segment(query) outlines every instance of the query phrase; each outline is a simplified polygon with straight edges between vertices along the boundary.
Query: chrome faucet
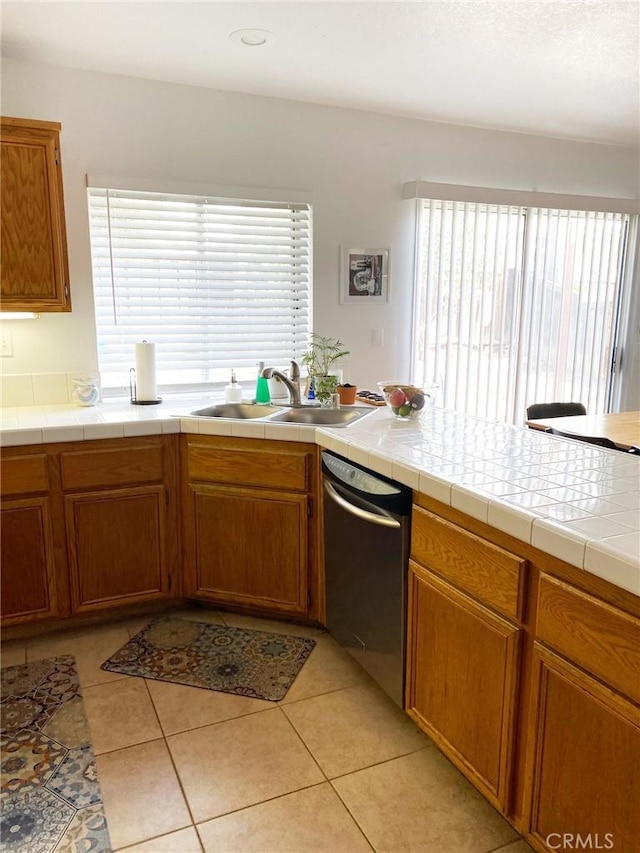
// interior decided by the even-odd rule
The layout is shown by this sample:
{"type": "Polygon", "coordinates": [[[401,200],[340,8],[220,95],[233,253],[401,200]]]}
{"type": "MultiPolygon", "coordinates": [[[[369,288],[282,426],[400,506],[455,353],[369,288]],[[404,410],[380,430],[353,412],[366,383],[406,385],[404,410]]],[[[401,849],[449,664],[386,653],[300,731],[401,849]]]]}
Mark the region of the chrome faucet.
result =
{"type": "Polygon", "coordinates": [[[291,360],[290,377],[288,377],[282,372],[274,368],[268,367],[263,369],[262,376],[267,379],[277,377],[287,388],[289,392],[290,400],[291,405],[300,405],[300,370],[297,362],[291,360]]]}

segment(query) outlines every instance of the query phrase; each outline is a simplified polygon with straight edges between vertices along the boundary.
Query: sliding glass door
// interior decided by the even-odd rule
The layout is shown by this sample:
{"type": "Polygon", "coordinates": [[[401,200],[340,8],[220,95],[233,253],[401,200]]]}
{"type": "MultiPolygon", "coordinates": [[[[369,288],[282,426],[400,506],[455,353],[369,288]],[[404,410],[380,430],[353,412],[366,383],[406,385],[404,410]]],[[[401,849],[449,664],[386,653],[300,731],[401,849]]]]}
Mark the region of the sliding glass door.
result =
{"type": "Polygon", "coordinates": [[[413,351],[413,380],[419,383],[441,385],[443,406],[494,419],[522,424],[528,404],[555,400],[578,400],[591,412],[607,410],[623,256],[629,217],[623,214],[581,211],[572,211],[432,200],[422,202],[419,215],[419,237],[413,351]]]}

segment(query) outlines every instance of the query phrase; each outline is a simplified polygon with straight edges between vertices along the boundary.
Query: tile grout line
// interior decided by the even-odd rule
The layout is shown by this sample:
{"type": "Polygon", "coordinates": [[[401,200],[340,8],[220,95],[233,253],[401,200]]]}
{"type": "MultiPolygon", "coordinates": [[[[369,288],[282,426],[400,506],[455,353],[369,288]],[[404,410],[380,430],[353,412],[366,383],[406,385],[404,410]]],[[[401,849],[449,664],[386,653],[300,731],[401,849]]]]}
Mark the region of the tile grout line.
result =
{"type": "MultiPolygon", "coordinates": [[[[232,814],[282,798],[294,793],[329,783],[329,780],[301,736],[280,705],[276,703],[272,708],[265,708],[211,723],[185,730],[173,734],[178,735],[237,719],[248,716],[252,716],[267,711],[280,710],[284,718],[291,727],[323,777],[323,781],[289,791],[279,795],[234,809],[201,822],[205,823],[232,814]]],[[[173,756],[168,740],[169,735],[165,733],[148,685],[148,679],[143,678],[144,683],[163,737],[152,740],[163,740],[170,758],[179,786],[194,828],[196,832],[200,846],[204,850],[201,836],[196,823],[173,756]]],[[[225,623],[225,627],[236,627],[229,625],[225,623]]],[[[145,842],[154,839],[144,839],[145,842]]]]}
{"type": "MultiPolygon", "coordinates": [[[[152,841],[164,838],[168,835],[177,832],[181,832],[185,829],[191,828],[189,827],[183,827],[177,830],[173,830],[169,833],[165,833],[151,837],[140,842],[136,842],[132,845],[128,845],[125,847],[114,848],[112,853],[125,853],[141,844],[146,844],[152,841]]],[[[194,830],[196,831],[196,835],[201,848],[201,853],[204,853],[200,839],[197,831],[197,827],[193,825],[194,830]]],[[[179,853],[179,851],[175,852],[179,853]]]]}
{"type": "Polygon", "coordinates": [[[179,773],[165,733],[157,710],[147,683],[147,680],[143,678],[144,686],[148,696],[161,733],[163,742],[168,755],[177,781],[188,813],[191,820],[191,824],[194,828],[200,845],[203,850],[201,840],[197,830],[193,814],[179,773]]]}
{"type": "MultiPolygon", "coordinates": [[[[324,691],[319,693],[315,693],[308,696],[304,696],[298,699],[294,699],[290,701],[278,700],[278,706],[285,708],[308,700],[326,696],[348,689],[360,686],[367,683],[366,681],[355,681],[354,683],[346,684],[342,686],[324,691]]],[[[372,679],[370,684],[375,684],[372,679]]]]}
{"type": "MultiPolygon", "coordinates": [[[[292,720],[290,720],[286,714],[284,707],[281,706],[280,709],[307,751],[318,767],[325,778],[326,782],[330,785],[331,789],[341,802],[348,814],[363,837],[374,852],[375,848],[359,823],[339,794],[332,782],[332,779],[329,778],[317,760],[304,740],[302,736],[295,726],[292,720]]],[[[416,751],[428,748],[428,744],[416,751]]],[[[380,764],[387,763],[387,761],[379,762],[380,764]]],[[[388,759],[388,761],[395,760],[393,759],[388,759]]],[[[339,691],[330,691],[334,693],[339,691]]],[[[368,765],[372,767],[377,765],[368,765]]],[[[360,768],[364,770],[368,768],[360,768]]],[[[351,771],[355,773],[359,771],[351,771]]],[[[338,779],[342,777],[334,777],[338,779]]],[[[342,774],[345,775],[352,775],[350,774],[342,774]]]]}
{"type": "Polygon", "coordinates": [[[284,710],[282,706],[277,706],[285,720],[291,728],[306,751],[324,778],[325,783],[329,781],[328,777],[299,732],[284,710]]]}
{"type": "Polygon", "coordinates": [[[194,825],[197,831],[198,826],[218,820],[218,819],[242,812],[268,803],[273,802],[303,791],[312,789],[327,784],[327,780],[306,785],[299,788],[269,797],[264,800],[250,803],[203,820],[198,824],[194,825]]]}
{"type": "MultiPolygon", "coordinates": [[[[387,764],[391,762],[428,749],[435,748],[437,749],[434,744],[428,743],[417,749],[402,753],[392,757],[346,772],[330,778],[328,780],[330,783],[369,769],[387,764]]],[[[493,853],[493,851],[489,851],[489,853],[493,853]]]]}
{"type": "Polygon", "coordinates": [[[357,819],[339,793],[333,784],[333,780],[328,780],[332,790],[351,818],[366,841],[373,851],[377,851],[373,843],[369,838],[357,819]]]}

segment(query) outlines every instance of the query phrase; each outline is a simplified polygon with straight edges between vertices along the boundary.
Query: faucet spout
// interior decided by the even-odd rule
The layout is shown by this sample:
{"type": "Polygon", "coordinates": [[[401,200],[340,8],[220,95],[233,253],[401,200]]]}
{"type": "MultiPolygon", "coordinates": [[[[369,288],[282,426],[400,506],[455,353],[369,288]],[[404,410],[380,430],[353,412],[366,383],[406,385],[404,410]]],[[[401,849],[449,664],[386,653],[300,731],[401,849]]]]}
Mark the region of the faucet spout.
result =
{"type": "Polygon", "coordinates": [[[297,363],[292,360],[291,379],[279,370],[271,367],[264,368],[262,372],[262,376],[267,379],[277,377],[287,388],[289,392],[290,400],[291,405],[300,405],[299,369],[297,363]]]}

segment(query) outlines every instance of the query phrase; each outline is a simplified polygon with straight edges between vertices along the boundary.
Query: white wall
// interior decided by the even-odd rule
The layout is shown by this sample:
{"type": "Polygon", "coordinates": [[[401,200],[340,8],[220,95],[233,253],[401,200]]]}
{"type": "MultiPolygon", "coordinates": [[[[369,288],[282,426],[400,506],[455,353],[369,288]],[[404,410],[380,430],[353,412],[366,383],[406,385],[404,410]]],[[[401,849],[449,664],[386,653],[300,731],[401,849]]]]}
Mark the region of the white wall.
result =
{"type": "Polygon", "coordinates": [[[352,352],[346,378],[364,387],[394,375],[408,375],[415,226],[414,203],[401,200],[401,185],[412,179],[542,191],[634,198],[638,189],[638,152],[624,148],[427,122],[362,112],[51,67],[8,60],[2,63],[2,114],[62,122],[62,149],[73,312],[69,315],[44,315],[37,321],[12,325],[14,357],[2,359],[3,372],[13,374],[84,370],[97,368],[85,184],[85,173],[259,187],[311,189],[314,207],[314,326],[319,333],[340,337],[352,352]],[[338,304],[339,245],[391,247],[391,304],[364,307],[338,304]],[[372,328],[384,327],[384,348],[371,348],[372,328]]]}

